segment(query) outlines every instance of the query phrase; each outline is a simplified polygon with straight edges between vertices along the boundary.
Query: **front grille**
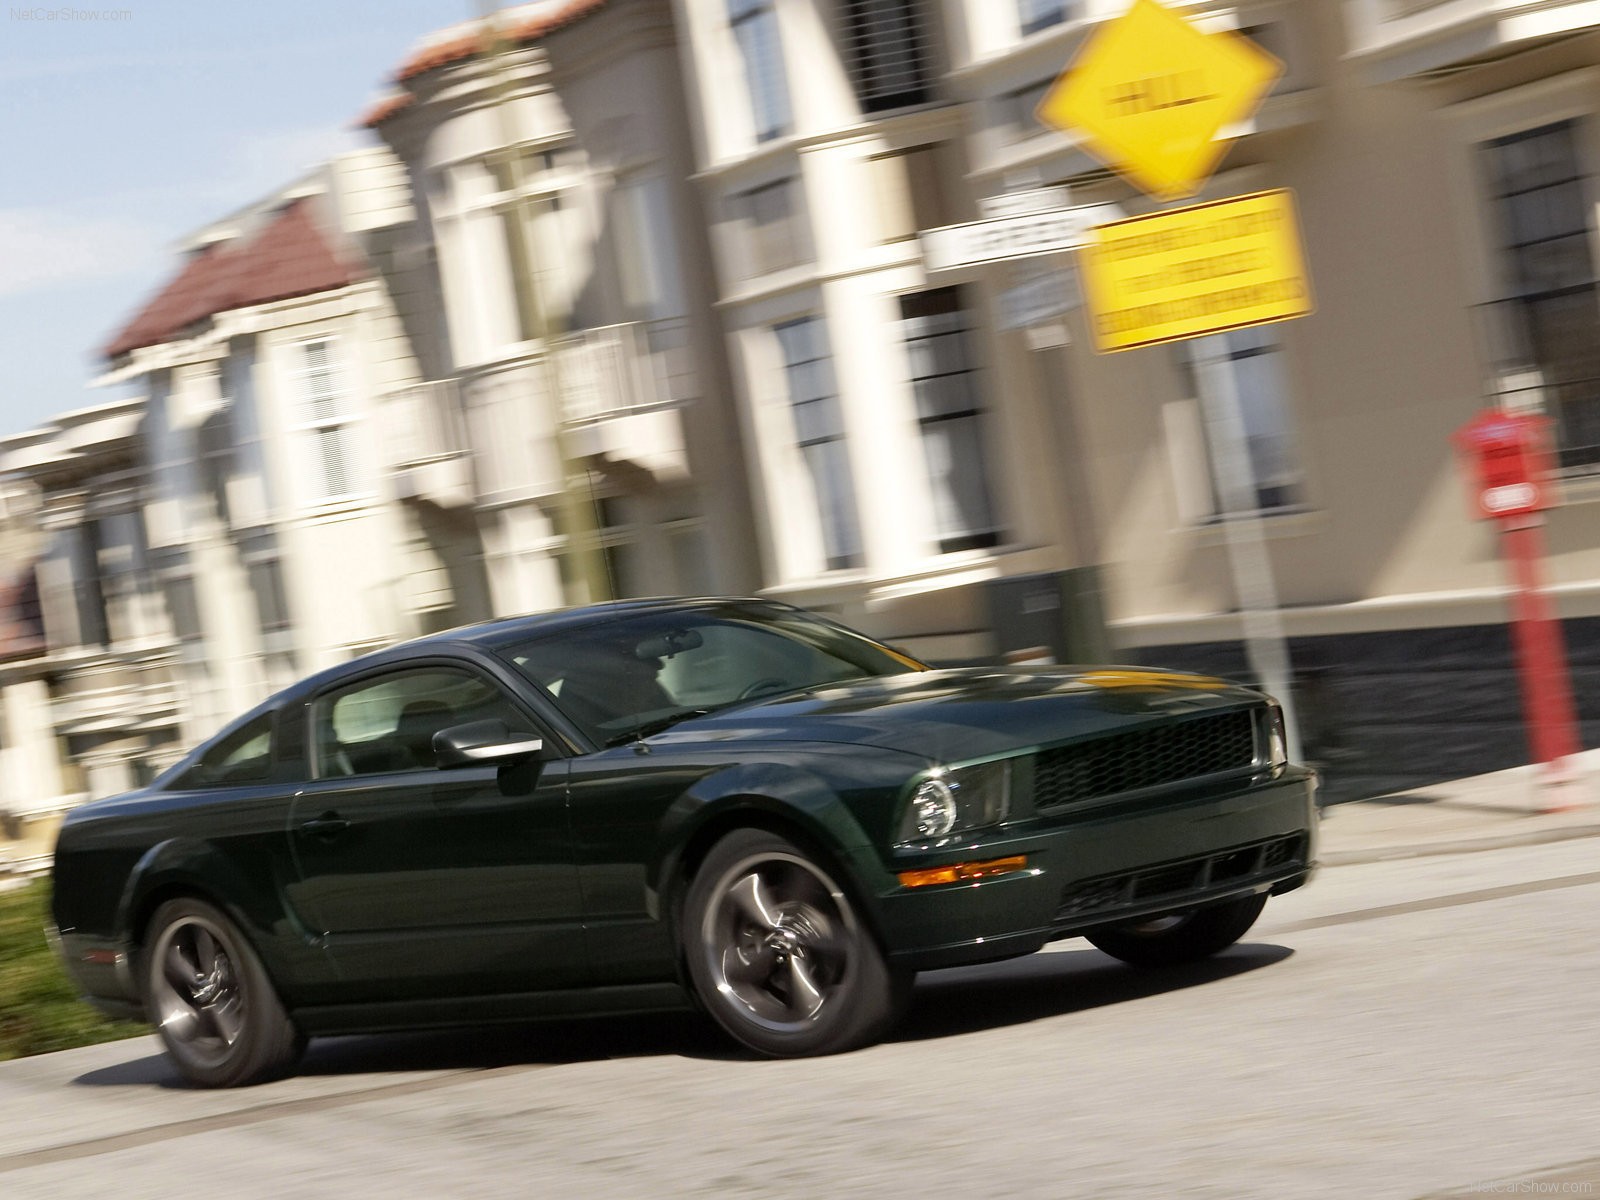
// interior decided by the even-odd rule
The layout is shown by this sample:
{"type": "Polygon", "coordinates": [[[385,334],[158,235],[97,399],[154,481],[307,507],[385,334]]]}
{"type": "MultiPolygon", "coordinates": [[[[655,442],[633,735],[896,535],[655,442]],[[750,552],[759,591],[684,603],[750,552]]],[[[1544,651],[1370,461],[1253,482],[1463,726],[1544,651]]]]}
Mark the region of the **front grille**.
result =
{"type": "Polygon", "coordinates": [[[1229,883],[1269,875],[1303,864],[1307,845],[1303,834],[1293,834],[1137,871],[1126,872],[1079,881],[1065,889],[1055,919],[1057,925],[1147,902],[1169,900],[1181,903],[1186,894],[1204,892],[1229,883]]]}
{"type": "Polygon", "coordinates": [[[1255,761],[1254,713],[1250,710],[1239,710],[1117,734],[1042,752],[1035,757],[1035,808],[1043,809],[1250,767],[1255,761]]]}

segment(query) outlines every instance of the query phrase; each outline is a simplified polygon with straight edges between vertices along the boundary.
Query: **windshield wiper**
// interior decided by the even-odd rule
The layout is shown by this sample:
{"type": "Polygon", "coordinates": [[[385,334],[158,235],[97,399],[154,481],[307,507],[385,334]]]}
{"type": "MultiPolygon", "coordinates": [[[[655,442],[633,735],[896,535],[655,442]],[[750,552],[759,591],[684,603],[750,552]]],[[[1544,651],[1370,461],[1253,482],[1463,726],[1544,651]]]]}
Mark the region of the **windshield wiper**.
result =
{"type": "Polygon", "coordinates": [[[629,730],[611,736],[602,743],[606,747],[612,747],[659,733],[685,720],[695,717],[707,715],[713,710],[705,708],[693,708],[683,710],[641,723],[629,730]]]}

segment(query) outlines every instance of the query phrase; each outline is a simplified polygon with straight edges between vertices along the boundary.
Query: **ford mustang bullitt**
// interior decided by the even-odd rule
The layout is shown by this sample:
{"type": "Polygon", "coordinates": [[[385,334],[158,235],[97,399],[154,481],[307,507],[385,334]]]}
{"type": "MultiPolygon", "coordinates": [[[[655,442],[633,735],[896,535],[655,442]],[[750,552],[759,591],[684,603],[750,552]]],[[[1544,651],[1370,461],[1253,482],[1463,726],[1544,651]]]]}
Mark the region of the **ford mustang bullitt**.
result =
{"type": "Polygon", "coordinates": [[[53,914],[63,958],[79,990],[104,1011],[153,1023],[179,1073],[198,1086],[241,1085],[286,1073],[310,1036],[575,1014],[624,1013],[696,1004],[750,1051],[769,1056],[815,1055],[866,1045],[890,1029],[919,970],[1006,959],[1076,935],[1131,965],[1158,967],[1203,959],[1241,939],[1271,896],[1301,886],[1315,867],[1315,774],[1287,761],[1281,710],[1267,695],[1208,677],[1141,668],[930,667],[825,618],[766,600],[636,600],[482,624],[401,644],[312,675],[242,716],[142,790],[76,808],[64,822],[55,856],[53,914]]]}

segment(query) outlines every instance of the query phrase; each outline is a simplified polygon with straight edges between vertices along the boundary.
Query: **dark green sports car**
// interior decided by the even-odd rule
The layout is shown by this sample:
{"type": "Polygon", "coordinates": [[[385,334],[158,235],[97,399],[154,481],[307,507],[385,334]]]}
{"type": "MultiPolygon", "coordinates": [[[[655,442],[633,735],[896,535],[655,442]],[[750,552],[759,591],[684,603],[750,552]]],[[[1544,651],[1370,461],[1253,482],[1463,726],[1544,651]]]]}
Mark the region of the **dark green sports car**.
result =
{"type": "Polygon", "coordinates": [[[569,1014],[623,1013],[698,1002],[731,1036],[763,1055],[807,1055],[858,1047],[890,1028],[917,970],[1027,955],[1054,939],[1078,935],[1131,964],[1162,965],[1202,959],[1238,941],[1271,895],[1301,886],[1314,866],[1314,775],[1286,762],[1280,709],[1267,696],[1211,678],[1135,669],[987,668],[935,670],[837,624],[785,605],[753,600],[633,601],[486,624],[413,641],[317,674],[248,713],[143,790],[74,810],[56,850],[54,912],[66,965],[86,997],[110,1013],[152,1021],[181,1073],[199,1085],[238,1085],[285,1072],[311,1035],[569,1014]]]}

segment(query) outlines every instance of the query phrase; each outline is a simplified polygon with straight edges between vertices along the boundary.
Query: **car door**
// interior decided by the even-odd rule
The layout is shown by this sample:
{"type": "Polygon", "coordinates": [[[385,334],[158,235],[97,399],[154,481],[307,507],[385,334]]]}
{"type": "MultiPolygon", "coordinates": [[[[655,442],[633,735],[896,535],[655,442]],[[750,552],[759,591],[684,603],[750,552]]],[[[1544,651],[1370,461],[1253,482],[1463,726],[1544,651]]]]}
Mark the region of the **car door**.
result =
{"type": "Polygon", "coordinates": [[[432,735],[440,729],[487,719],[501,719],[513,731],[544,737],[546,748],[555,746],[533,713],[498,681],[465,660],[426,660],[342,682],[311,698],[306,710],[313,777],[293,800],[289,829],[298,875],[290,900],[308,926],[321,932],[342,977],[345,1000],[426,998],[540,991],[586,983],[580,895],[567,804],[568,761],[559,754],[514,766],[478,765],[445,769],[433,762],[432,735]]]}

